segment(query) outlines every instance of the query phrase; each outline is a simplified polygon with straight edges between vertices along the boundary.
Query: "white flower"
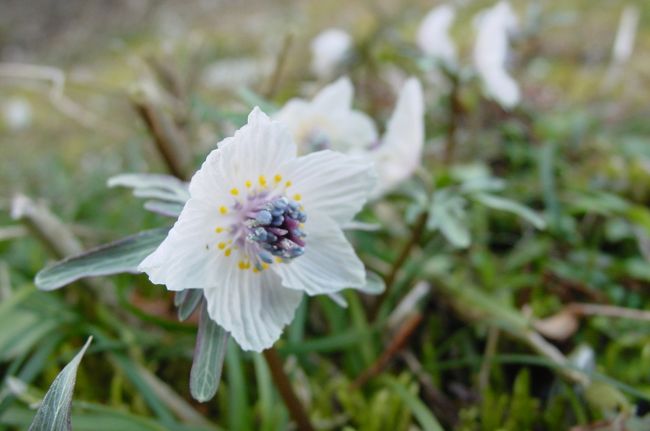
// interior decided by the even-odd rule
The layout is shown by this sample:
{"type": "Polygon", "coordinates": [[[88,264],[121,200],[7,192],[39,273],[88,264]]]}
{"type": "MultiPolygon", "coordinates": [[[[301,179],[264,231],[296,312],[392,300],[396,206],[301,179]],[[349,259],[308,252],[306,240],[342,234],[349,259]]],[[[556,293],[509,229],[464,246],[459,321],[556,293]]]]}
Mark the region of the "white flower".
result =
{"type": "Polygon", "coordinates": [[[626,63],[631,56],[633,51],[640,16],[640,12],[638,7],[634,5],[628,4],[623,10],[620,18],[619,25],[616,35],[615,41],[612,50],[612,63],[620,65],[626,63]]]}
{"type": "Polygon", "coordinates": [[[474,49],[474,60],[477,71],[482,81],[486,96],[492,98],[506,109],[510,109],[520,102],[520,91],[517,82],[511,77],[506,69],[506,63],[509,46],[509,34],[517,28],[517,18],[508,2],[502,1],[484,12],[477,18],[477,37],[474,49]]]}
{"type": "Polygon", "coordinates": [[[316,95],[312,101],[296,98],[292,99],[276,114],[274,118],[287,125],[301,153],[306,153],[327,148],[346,153],[362,151],[377,141],[378,135],[372,119],[364,113],[352,108],[354,91],[351,81],[346,77],[342,77],[332,84],[325,87],[316,95]]]}
{"type": "Polygon", "coordinates": [[[456,48],[449,34],[449,31],[455,17],[455,9],[449,5],[441,5],[431,10],[422,21],[417,33],[417,45],[423,52],[435,60],[442,63],[447,67],[455,67],[457,63],[457,59],[456,48]]]}
{"type": "Polygon", "coordinates": [[[147,273],[153,283],[166,285],[169,290],[203,289],[210,317],[231,334],[243,349],[259,351],[269,347],[279,338],[284,326],[290,322],[303,295],[332,294],[347,288],[364,288],[365,269],[341,230],[341,225],[350,221],[363,206],[376,180],[371,163],[328,150],[297,158],[295,145],[285,127],[255,108],[249,116],[247,124],[211,152],[189,184],[190,198],[168,236],[158,248],[140,264],[139,269],[147,273]]]}
{"type": "Polygon", "coordinates": [[[313,40],[311,44],[312,58],[311,70],[318,78],[325,79],[332,79],[346,58],[352,46],[352,39],[350,35],[343,30],[336,28],[330,28],[318,34],[313,40]]]}
{"type": "Polygon", "coordinates": [[[32,118],[32,109],[30,103],[26,100],[22,98],[13,98],[6,102],[3,107],[3,114],[4,120],[8,128],[14,131],[25,129],[31,124],[32,118]]]}
{"type": "Polygon", "coordinates": [[[379,183],[373,194],[378,195],[387,191],[411,175],[420,163],[424,137],[423,100],[421,85],[416,78],[409,78],[400,92],[395,110],[389,120],[385,134],[379,139],[375,126],[370,118],[362,112],[352,109],[353,87],[348,77],[343,77],[324,88],[310,101],[299,99],[292,99],[276,114],[275,118],[287,124],[298,146],[299,152],[303,154],[327,148],[353,155],[359,155],[375,162],[379,175],[379,183]]]}

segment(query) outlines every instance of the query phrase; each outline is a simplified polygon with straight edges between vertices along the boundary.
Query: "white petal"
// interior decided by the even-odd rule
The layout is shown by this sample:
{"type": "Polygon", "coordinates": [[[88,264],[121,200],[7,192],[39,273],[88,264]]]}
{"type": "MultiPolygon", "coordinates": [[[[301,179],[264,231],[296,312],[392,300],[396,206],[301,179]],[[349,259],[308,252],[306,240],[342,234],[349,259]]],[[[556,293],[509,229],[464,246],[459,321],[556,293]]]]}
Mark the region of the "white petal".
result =
{"type": "Polygon", "coordinates": [[[217,283],[220,278],[218,271],[219,261],[224,259],[223,254],[218,252],[215,247],[217,240],[214,230],[218,223],[218,208],[197,199],[189,199],[176,222],[166,238],[157,249],[140,263],[137,269],[147,273],[152,283],[166,285],[167,289],[174,291],[195,288],[203,288],[217,283]]]}
{"type": "Polygon", "coordinates": [[[301,292],[285,288],[281,286],[279,277],[271,271],[267,270],[255,273],[250,270],[241,270],[234,265],[223,268],[223,278],[220,283],[204,290],[204,295],[208,304],[208,311],[212,319],[231,334],[243,350],[261,351],[272,346],[279,338],[283,329],[292,319],[303,295],[301,292]]]}
{"type": "Polygon", "coordinates": [[[313,216],[308,215],[308,219],[305,225],[306,241],[305,253],[287,263],[274,263],[271,267],[282,279],[282,285],[288,288],[305,291],[308,295],[327,294],[335,293],[346,288],[359,288],[364,286],[366,276],[364,266],[351,245],[336,222],[317,213],[313,216]]]}
{"type": "Polygon", "coordinates": [[[221,193],[227,193],[233,187],[243,187],[246,181],[257,181],[259,176],[272,176],[277,173],[277,167],[282,163],[296,157],[296,147],[292,140],[289,132],[282,123],[270,120],[257,106],[248,117],[248,123],[237,131],[233,137],[225,139],[219,143],[219,147],[210,154],[200,170],[192,179],[190,183],[190,193],[193,197],[199,195],[203,198],[213,199],[210,194],[217,190],[221,193]]]}
{"type": "Polygon", "coordinates": [[[343,76],[333,83],[323,88],[314,98],[312,103],[318,110],[330,110],[349,109],[352,105],[354,93],[354,89],[350,80],[347,76],[343,76]]]}
{"type": "Polygon", "coordinates": [[[344,111],[332,112],[329,117],[332,133],[330,138],[331,140],[331,149],[350,154],[359,154],[363,153],[372,145],[376,143],[378,136],[376,128],[374,123],[370,117],[361,111],[348,110],[344,111]]]}
{"type": "Polygon", "coordinates": [[[328,78],[332,77],[343,62],[352,45],[352,39],[349,34],[342,30],[337,28],[331,28],[322,32],[314,38],[311,44],[312,58],[311,68],[313,73],[320,78],[328,78]]]}
{"type": "Polygon", "coordinates": [[[365,203],[371,190],[376,186],[376,176],[372,163],[363,158],[350,156],[331,151],[325,150],[297,158],[287,163],[281,168],[293,185],[288,190],[288,197],[300,196],[300,204],[304,207],[308,217],[314,214],[323,214],[328,216],[339,223],[345,223],[351,220],[361,209],[365,203]]]}
{"type": "Polygon", "coordinates": [[[377,139],[377,133],[374,123],[371,118],[364,113],[352,109],[353,88],[350,81],[346,76],[323,88],[310,103],[302,99],[291,99],[273,118],[286,124],[302,155],[314,150],[312,139],[316,136],[325,137],[330,149],[345,152],[359,152],[373,144],[377,139]]]}
{"type": "Polygon", "coordinates": [[[506,67],[509,45],[509,34],[517,27],[517,18],[509,4],[503,1],[483,12],[476,20],[478,32],[473,54],[475,66],[483,84],[485,94],[499,103],[505,108],[509,109],[515,106],[520,101],[520,92],[517,83],[508,73],[506,67]]]}
{"type": "Polygon", "coordinates": [[[378,195],[388,190],[411,175],[419,165],[421,161],[424,138],[424,110],[422,90],[420,82],[415,78],[410,78],[404,86],[401,92],[395,109],[388,123],[386,132],[379,148],[371,153],[375,161],[380,183],[374,194],[378,195]]]}
{"type": "Polygon", "coordinates": [[[448,33],[456,13],[453,7],[449,5],[441,5],[431,10],[424,18],[418,30],[417,37],[417,44],[421,50],[431,57],[444,63],[448,66],[453,66],[457,63],[456,56],[456,48],[448,33]]]}

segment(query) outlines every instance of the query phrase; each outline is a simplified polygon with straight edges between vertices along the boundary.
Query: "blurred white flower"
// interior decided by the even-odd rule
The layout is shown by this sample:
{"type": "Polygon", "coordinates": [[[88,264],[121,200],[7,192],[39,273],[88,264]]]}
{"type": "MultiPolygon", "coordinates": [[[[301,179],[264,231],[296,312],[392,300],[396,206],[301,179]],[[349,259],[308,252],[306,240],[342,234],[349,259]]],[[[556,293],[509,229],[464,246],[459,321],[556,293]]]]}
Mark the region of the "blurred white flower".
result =
{"type": "Polygon", "coordinates": [[[391,189],[404,180],[410,177],[421,163],[424,140],[424,104],[421,83],[415,78],[410,78],[401,90],[397,103],[392,115],[387,124],[386,130],[378,146],[372,149],[369,154],[375,162],[379,180],[379,184],[374,195],[381,194],[391,189]]]}
{"type": "Polygon", "coordinates": [[[210,317],[231,334],[244,350],[260,351],[271,346],[280,336],[284,326],[290,322],[304,294],[333,294],[347,288],[363,289],[367,283],[364,266],[343,234],[341,226],[350,221],[365,203],[377,179],[369,161],[326,150],[297,158],[297,149],[284,125],[269,118],[256,107],[249,116],[248,123],[232,136],[221,141],[217,149],[211,152],[188,186],[190,196],[173,228],[160,246],[140,264],[139,269],[147,273],[153,283],[166,285],[169,290],[203,289],[210,317]]]}
{"type": "Polygon", "coordinates": [[[626,63],[632,54],[640,16],[640,12],[638,7],[634,5],[628,4],[624,9],[621,15],[615,41],[612,50],[612,62],[618,65],[626,63]]]}
{"type": "Polygon", "coordinates": [[[504,108],[511,109],[520,102],[520,92],[518,84],[509,74],[506,67],[509,45],[509,36],[517,27],[517,18],[509,3],[505,1],[501,1],[492,7],[482,12],[477,18],[477,37],[474,49],[474,60],[477,71],[482,81],[486,96],[492,98],[504,108]]]}
{"type": "Polygon", "coordinates": [[[606,87],[610,88],[622,79],[626,70],[626,66],[632,55],[634,47],[640,16],[639,8],[635,5],[629,4],[624,8],[620,18],[619,24],[612,50],[612,55],[609,67],[604,83],[606,87]]]}
{"type": "Polygon", "coordinates": [[[32,120],[32,108],[28,101],[22,98],[13,98],[4,103],[3,108],[3,113],[4,121],[9,130],[16,131],[21,130],[29,126],[32,120]]]}
{"type": "Polygon", "coordinates": [[[431,10],[424,18],[419,27],[417,34],[417,45],[425,54],[448,67],[455,67],[457,63],[457,57],[456,48],[449,34],[449,31],[455,17],[455,9],[449,5],[441,5],[431,10]]]}
{"type": "Polygon", "coordinates": [[[313,40],[311,44],[312,59],[311,68],[313,73],[320,79],[329,79],[333,78],[348,55],[352,45],[352,39],[350,35],[343,30],[336,28],[330,28],[318,34],[313,40]]]}
{"type": "Polygon", "coordinates": [[[378,135],[372,119],[364,113],[352,108],[354,91],[351,81],[346,77],[342,77],[332,84],[325,87],[316,95],[312,101],[296,98],[289,100],[285,106],[273,117],[287,125],[300,152],[304,154],[314,151],[325,149],[330,149],[347,153],[356,153],[361,152],[377,141],[378,135]]]}
{"type": "Polygon", "coordinates": [[[420,82],[415,78],[409,78],[401,89],[395,110],[388,122],[385,134],[379,139],[374,123],[365,113],[352,109],[354,89],[348,77],[343,77],[324,88],[310,102],[303,99],[292,99],[276,114],[275,118],[288,125],[301,154],[328,148],[350,154],[362,156],[375,162],[379,177],[379,184],[372,194],[376,196],[387,191],[403,180],[409,177],[420,163],[424,137],[423,100],[420,82]]]}

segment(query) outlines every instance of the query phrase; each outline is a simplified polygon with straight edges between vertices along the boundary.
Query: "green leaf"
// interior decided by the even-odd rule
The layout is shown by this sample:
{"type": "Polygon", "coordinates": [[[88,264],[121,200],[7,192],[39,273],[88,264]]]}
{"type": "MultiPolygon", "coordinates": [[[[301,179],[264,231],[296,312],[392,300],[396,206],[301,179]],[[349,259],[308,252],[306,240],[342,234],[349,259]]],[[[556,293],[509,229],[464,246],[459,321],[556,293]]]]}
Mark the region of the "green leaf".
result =
{"type": "Polygon", "coordinates": [[[246,375],[244,372],[240,350],[236,343],[231,339],[226,352],[228,392],[228,429],[235,430],[250,430],[254,429],[251,423],[253,416],[247,394],[249,388],[246,375]]]}
{"type": "Polygon", "coordinates": [[[109,179],[107,183],[109,187],[123,186],[124,187],[132,188],[134,196],[143,198],[147,198],[184,204],[190,198],[188,184],[170,175],[152,174],[120,174],[109,179]]]}
{"type": "Polygon", "coordinates": [[[479,193],[472,195],[475,200],[490,208],[510,212],[526,220],[532,224],[538,229],[544,229],[546,225],[545,220],[538,214],[529,208],[514,201],[501,197],[483,193],[479,193]]]}
{"type": "Polygon", "coordinates": [[[183,208],[182,204],[174,202],[167,202],[159,200],[149,200],[144,203],[144,208],[149,211],[165,216],[175,218],[179,216],[183,208]]]}
{"type": "Polygon", "coordinates": [[[417,420],[425,431],[444,431],[442,427],[431,411],[427,407],[424,403],[405,386],[396,380],[389,378],[385,378],[381,381],[386,384],[395,394],[399,396],[402,400],[409,408],[417,420]]]}
{"type": "Polygon", "coordinates": [[[83,277],[108,275],[126,272],[136,272],[137,266],[142,260],[156,249],[166,236],[169,228],[159,228],[142,232],[88,251],[82,254],[65,259],[40,271],[36,276],[35,281],[36,286],[42,290],[55,290],[83,277]]]}
{"type": "Polygon", "coordinates": [[[210,318],[207,308],[207,302],[204,300],[201,307],[199,325],[190,377],[190,391],[193,398],[200,402],[205,402],[213,398],[216,393],[219,386],[228,339],[228,333],[210,318]]]}
{"type": "Polygon", "coordinates": [[[357,289],[360,291],[367,294],[377,295],[382,293],[386,288],[385,282],[383,278],[376,273],[368,270],[366,278],[366,284],[362,287],[357,289]]]}
{"type": "Polygon", "coordinates": [[[77,370],[81,360],[92,339],[90,336],[82,349],[77,354],[64,368],[55,379],[45,396],[41,405],[38,410],[28,431],[68,431],[72,429],[70,415],[72,396],[75,384],[77,370]]]}
{"type": "Polygon", "coordinates": [[[187,292],[184,294],[178,296],[182,296],[182,298],[178,299],[178,304],[179,303],[177,312],[179,321],[185,321],[195,310],[200,303],[203,296],[203,289],[187,289],[181,292],[187,292]]]}
{"type": "Polygon", "coordinates": [[[427,229],[439,229],[446,239],[455,246],[461,248],[467,248],[470,244],[470,235],[465,207],[466,201],[463,197],[454,194],[448,189],[443,189],[434,193],[433,199],[427,224],[427,229]]]}

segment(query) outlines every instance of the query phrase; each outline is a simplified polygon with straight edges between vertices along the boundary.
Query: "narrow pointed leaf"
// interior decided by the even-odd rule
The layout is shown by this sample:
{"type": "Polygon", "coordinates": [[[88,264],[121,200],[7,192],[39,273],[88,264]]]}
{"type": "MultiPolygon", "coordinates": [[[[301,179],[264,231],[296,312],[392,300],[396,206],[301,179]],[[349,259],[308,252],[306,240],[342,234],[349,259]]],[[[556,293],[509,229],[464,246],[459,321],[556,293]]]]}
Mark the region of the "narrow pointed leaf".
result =
{"type": "Polygon", "coordinates": [[[368,271],[366,277],[366,284],[357,289],[367,294],[377,295],[382,293],[386,288],[385,280],[375,272],[368,271]]]}
{"type": "Polygon", "coordinates": [[[183,204],[175,202],[169,202],[158,200],[151,200],[145,202],[144,207],[147,210],[164,216],[176,218],[179,216],[183,208],[183,204]]]}
{"type": "Polygon", "coordinates": [[[72,397],[76,379],[77,370],[81,360],[86,350],[92,341],[92,337],[89,338],[81,350],[64,368],[55,379],[45,396],[41,405],[38,410],[28,431],[68,431],[72,429],[70,416],[72,397]]]}
{"type": "Polygon", "coordinates": [[[156,249],[166,236],[169,228],[159,228],[140,233],[88,251],[82,254],[65,259],[40,271],[36,276],[35,281],[37,287],[42,290],[53,290],[66,285],[83,277],[107,275],[128,272],[136,272],[137,266],[142,260],[156,249]]]}
{"type": "Polygon", "coordinates": [[[121,174],[108,179],[108,186],[113,187],[120,186],[132,188],[135,196],[143,198],[152,198],[184,204],[189,198],[188,183],[182,181],[170,175],[152,174],[121,174]]]}
{"type": "Polygon", "coordinates": [[[465,207],[466,201],[463,197],[454,194],[449,190],[443,189],[436,192],[434,195],[427,222],[427,229],[439,229],[446,239],[453,245],[460,248],[465,248],[469,246],[471,241],[470,234],[465,207]]]}
{"type": "Polygon", "coordinates": [[[474,199],[486,206],[495,209],[510,212],[529,222],[538,229],[544,229],[546,225],[545,219],[529,208],[514,201],[501,197],[483,193],[474,194],[474,199]]]}
{"type": "Polygon", "coordinates": [[[180,305],[178,305],[178,319],[181,321],[185,321],[195,310],[200,303],[203,296],[203,291],[200,289],[187,289],[186,291],[187,293],[178,301],[180,305]]]}
{"type": "Polygon", "coordinates": [[[436,418],[426,405],[404,385],[400,382],[391,378],[386,378],[382,380],[396,395],[400,397],[413,414],[418,422],[419,422],[423,430],[432,431],[443,431],[443,428],[436,418]]]}
{"type": "Polygon", "coordinates": [[[199,326],[190,377],[190,390],[193,397],[200,402],[205,402],[213,398],[217,391],[220,382],[224,359],[227,347],[228,333],[211,319],[208,314],[206,301],[202,301],[199,326]]]}

